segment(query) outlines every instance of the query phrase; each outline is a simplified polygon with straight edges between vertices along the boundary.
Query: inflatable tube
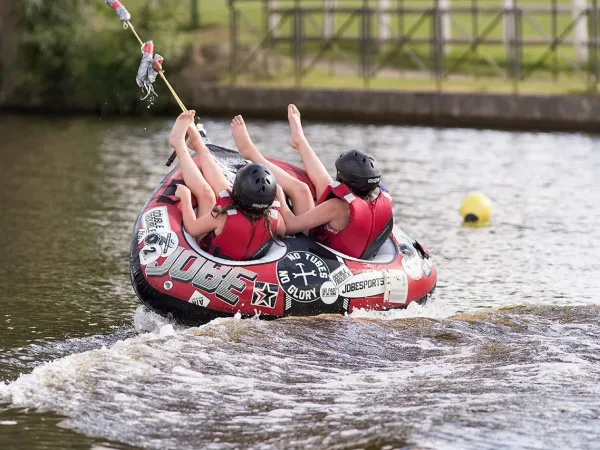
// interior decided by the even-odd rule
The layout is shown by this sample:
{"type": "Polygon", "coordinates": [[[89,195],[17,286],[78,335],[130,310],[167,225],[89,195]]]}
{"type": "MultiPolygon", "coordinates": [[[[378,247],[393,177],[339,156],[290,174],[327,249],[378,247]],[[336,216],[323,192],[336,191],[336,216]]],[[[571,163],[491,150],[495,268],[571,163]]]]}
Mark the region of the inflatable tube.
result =
{"type": "MultiPolygon", "coordinates": [[[[397,227],[375,257],[370,260],[360,260],[346,256],[320,244],[303,235],[289,236],[273,245],[267,255],[260,259],[240,262],[218,258],[201,250],[195,240],[183,230],[181,207],[174,195],[176,184],[183,181],[179,168],[174,168],[162,181],[139,215],[135,225],[131,247],[131,280],[136,294],[145,305],[159,314],[171,317],[181,323],[192,325],[205,323],[217,317],[229,317],[239,313],[243,316],[259,316],[265,318],[314,315],[325,313],[350,313],[355,309],[385,310],[404,307],[412,302],[424,302],[432,293],[436,284],[436,270],[427,251],[397,227]]],[[[236,171],[247,162],[236,152],[209,144],[209,148],[230,182],[234,179],[236,171]]],[[[308,182],[305,171],[286,163],[273,161],[302,181],[308,182]]]]}

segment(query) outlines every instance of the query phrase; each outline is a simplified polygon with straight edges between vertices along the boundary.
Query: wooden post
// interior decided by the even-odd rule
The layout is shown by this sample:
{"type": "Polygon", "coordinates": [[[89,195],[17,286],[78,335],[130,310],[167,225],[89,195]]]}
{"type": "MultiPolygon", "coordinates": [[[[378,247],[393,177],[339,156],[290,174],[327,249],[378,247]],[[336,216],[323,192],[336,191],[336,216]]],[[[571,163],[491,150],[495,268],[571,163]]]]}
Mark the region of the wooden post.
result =
{"type": "Polygon", "coordinates": [[[573,0],[572,7],[572,14],[573,20],[576,20],[573,30],[574,44],[576,59],[578,63],[583,64],[587,62],[588,58],[588,41],[589,37],[588,30],[588,16],[585,12],[587,8],[587,0],[573,0]]]}
{"type": "Polygon", "coordinates": [[[279,14],[271,11],[279,7],[279,0],[267,0],[267,7],[269,19],[269,25],[270,33],[271,37],[276,37],[277,33],[275,28],[279,22],[279,14]]]}
{"type": "Polygon", "coordinates": [[[515,50],[514,42],[516,38],[516,15],[514,9],[516,7],[515,0],[504,0],[504,40],[507,66],[511,64],[517,56],[515,50]]]}
{"type": "Polygon", "coordinates": [[[335,15],[333,11],[335,7],[336,0],[324,0],[324,6],[325,10],[324,17],[324,23],[323,36],[326,41],[332,38],[334,34],[334,19],[335,15]]]}
{"type": "Polygon", "coordinates": [[[442,49],[443,53],[447,55],[450,53],[451,49],[450,45],[447,42],[451,40],[452,32],[451,17],[450,12],[451,4],[451,0],[439,0],[439,6],[441,17],[441,27],[442,49]]]}
{"type": "Polygon", "coordinates": [[[384,45],[383,41],[390,39],[392,37],[391,32],[391,18],[390,14],[383,11],[391,7],[391,0],[379,0],[378,3],[377,13],[378,29],[378,38],[380,41],[380,47],[384,45]]]}

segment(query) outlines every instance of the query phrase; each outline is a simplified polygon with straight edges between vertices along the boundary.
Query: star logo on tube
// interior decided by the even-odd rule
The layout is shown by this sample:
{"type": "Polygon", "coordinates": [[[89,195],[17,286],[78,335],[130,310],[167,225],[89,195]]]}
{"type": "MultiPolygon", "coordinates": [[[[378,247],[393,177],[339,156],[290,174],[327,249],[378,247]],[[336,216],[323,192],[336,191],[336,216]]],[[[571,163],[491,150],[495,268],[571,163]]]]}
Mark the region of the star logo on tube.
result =
{"type": "Polygon", "coordinates": [[[275,284],[260,282],[255,282],[252,298],[251,305],[270,308],[274,308],[276,302],[279,289],[279,285],[275,284]]]}

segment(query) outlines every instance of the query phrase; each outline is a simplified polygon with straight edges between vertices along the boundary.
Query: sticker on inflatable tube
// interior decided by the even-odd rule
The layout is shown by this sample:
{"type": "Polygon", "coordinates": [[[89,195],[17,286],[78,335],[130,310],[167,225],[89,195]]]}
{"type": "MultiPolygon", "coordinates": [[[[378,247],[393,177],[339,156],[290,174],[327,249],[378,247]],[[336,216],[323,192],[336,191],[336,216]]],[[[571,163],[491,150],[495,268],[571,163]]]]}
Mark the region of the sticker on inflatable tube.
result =
{"type": "Polygon", "coordinates": [[[389,296],[386,300],[390,303],[405,304],[408,298],[408,281],[407,274],[402,270],[386,270],[385,272],[388,282],[389,296]]]}
{"type": "Polygon", "coordinates": [[[177,248],[179,244],[179,240],[177,234],[173,232],[171,232],[165,235],[161,235],[161,239],[160,243],[162,250],[161,256],[166,257],[170,256],[177,248]]]}
{"type": "Polygon", "coordinates": [[[424,273],[427,277],[431,277],[433,263],[430,258],[427,258],[423,260],[422,267],[424,273]]]}
{"type": "Polygon", "coordinates": [[[406,258],[412,258],[416,256],[416,251],[412,245],[406,243],[406,242],[402,242],[398,244],[398,249],[402,255],[406,258]]]}
{"type": "Polygon", "coordinates": [[[321,288],[321,296],[324,303],[329,304],[334,303],[337,299],[340,296],[346,299],[351,298],[365,298],[380,295],[385,295],[386,302],[403,304],[406,302],[408,294],[408,282],[407,275],[404,270],[386,270],[382,271],[369,271],[354,275],[348,279],[342,286],[336,286],[331,282],[324,283],[321,288]]]}
{"type": "Polygon", "coordinates": [[[174,253],[177,248],[179,243],[178,237],[175,233],[171,232],[166,234],[152,233],[146,235],[143,241],[145,245],[140,252],[140,261],[141,265],[146,265],[157,260],[160,257],[167,257],[174,253]]]}
{"type": "Polygon", "coordinates": [[[166,205],[148,210],[143,216],[142,221],[142,228],[146,229],[147,234],[157,233],[166,234],[171,232],[168,214],[166,205]]]}
{"type": "Polygon", "coordinates": [[[315,301],[320,298],[320,287],[324,282],[329,280],[330,271],[327,265],[322,259],[315,255],[305,251],[289,252],[284,258],[278,261],[277,266],[277,276],[279,284],[285,293],[290,297],[296,301],[306,303],[315,301]]]}
{"type": "Polygon", "coordinates": [[[210,300],[205,296],[199,292],[195,291],[189,299],[189,303],[204,307],[207,307],[210,302],[210,300]]]}
{"type": "Polygon", "coordinates": [[[353,276],[353,274],[348,267],[344,264],[333,271],[329,277],[332,283],[336,286],[338,286],[342,284],[351,277],[353,276]]]}
{"type": "Polygon", "coordinates": [[[196,288],[215,295],[220,300],[232,306],[236,305],[239,301],[239,296],[247,289],[248,285],[252,286],[258,275],[242,267],[230,267],[221,265],[203,258],[193,251],[179,247],[159,265],[155,259],[146,266],[146,277],[162,277],[168,274],[172,280],[180,283],[191,284],[196,288]]]}
{"type": "Polygon", "coordinates": [[[411,258],[403,257],[402,261],[402,265],[407,275],[411,278],[415,280],[420,280],[423,275],[423,269],[422,260],[419,256],[411,258]]]}
{"type": "Polygon", "coordinates": [[[279,286],[276,284],[261,282],[255,282],[254,288],[252,296],[251,304],[255,306],[259,306],[263,307],[274,308],[276,303],[277,297],[279,290],[279,286]]]}
{"type": "Polygon", "coordinates": [[[139,254],[140,263],[142,266],[147,265],[151,263],[156,261],[160,256],[162,251],[161,247],[157,244],[153,245],[145,245],[142,249],[139,254]]]}
{"type": "Polygon", "coordinates": [[[321,299],[324,303],[328,305],[332,304],[336,302],[338,298],[338,289],[336,285],[331,281],[327,281],[321,286],[320,291],[320,295],[321,299]]]}
{"type": "Polygon", "coordinates": [[[402,265],[407,275],[414,280],[418,280],[422,278],[423,274],[423,260],[414,247],[413,243],[409,237],[402,233],[398,239],[398,249],[402,256],[402,265]]]}
{"type": "Polygon", "coordinates": [[[370,271],[357,274],[346,281],[339,289],[339,293],[342,297],[355,298],[370,297],[383,294],[385,291],[385,287],[386,283],[384,277],[384,273],[381,271],[370,271]]]}

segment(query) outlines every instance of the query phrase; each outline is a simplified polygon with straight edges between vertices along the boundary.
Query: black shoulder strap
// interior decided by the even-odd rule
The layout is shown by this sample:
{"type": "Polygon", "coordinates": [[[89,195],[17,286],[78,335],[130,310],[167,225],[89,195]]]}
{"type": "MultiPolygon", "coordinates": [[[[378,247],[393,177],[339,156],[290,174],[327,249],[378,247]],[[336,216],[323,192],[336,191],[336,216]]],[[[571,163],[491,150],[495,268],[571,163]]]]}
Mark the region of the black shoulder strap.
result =
{"type": "Polygon", "coordinates": [[[361,256],[361,259],[369,260],[375,256],[381,247],[389,237],[392,232],[393,228],[394,220],[393,215],[386,224],[385,226],[372,243],[365,250],[361,256]]]}
{"type": "Polygon", "coordinates": [[[259,259],[266,255],[267,253],[270,249],[273,243],[273,239],[271,239],[265,243],[260,249],[248,258],[248,260],[252,260],[259,259]]]}

